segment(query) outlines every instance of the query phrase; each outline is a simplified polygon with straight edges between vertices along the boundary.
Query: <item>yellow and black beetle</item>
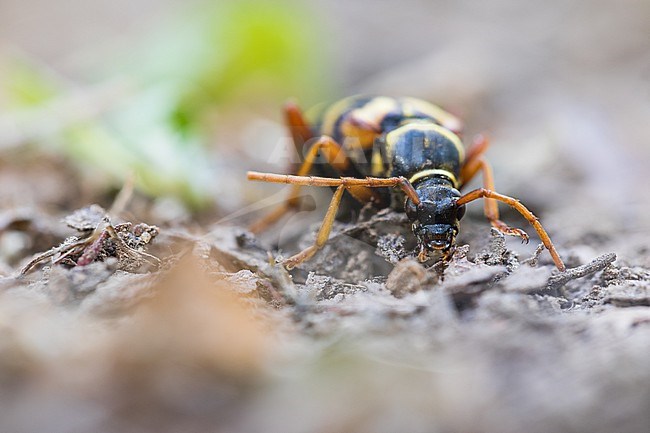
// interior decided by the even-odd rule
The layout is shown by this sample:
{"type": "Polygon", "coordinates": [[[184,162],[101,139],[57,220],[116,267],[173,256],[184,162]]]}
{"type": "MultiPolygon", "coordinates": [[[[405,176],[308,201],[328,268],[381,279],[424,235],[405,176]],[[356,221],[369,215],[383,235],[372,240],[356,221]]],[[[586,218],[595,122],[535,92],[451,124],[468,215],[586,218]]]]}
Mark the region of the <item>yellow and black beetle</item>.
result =
{"type": "Polygon", "coordinates": [[[345,190],[361,203],[371,202],[379,208],[390,206],[406,212],[419,245],[419,258],[424,262],[429,252],[437,250],[446,255],[452,248],[466,204],[483,197],[485,215],[492,225],[501,232],[528,240],[527,234],[522,230],[509,227],[499,219],[497,200],[506,203],[521,213],[534,227],[544,245],[549,251],[557,268],[564,272],[565,267],[550,238],[536,217],[516,199],[495,192],[491,166],[483,155],[489,143],[483,136],[477,136],[467,152],[461,141],[462,123],[459,119],[433,104],[414,98],[396,98],[377,96],[355,96],[338,101],[322,112],[315,122],[309,124],[296,104],[288,103],[285,107],[286,120],[296,147],[304,158],[295,175],[248,172],[248,179],[293,185],[289,196],[283,204],[251,227],[252,231],[259,232],[299,205],[299,191],[302,186],[328,186],[336,189],[314,245],[291,257],[283,263],[290,269],[313,256],[327,241],[345,190]],[[462,195],[459,190],[480,171],[483,177],[483,187],[462,195]],[[315,166],[319,157],[327,164],[315,166]],[[311,176],[317,167],[317,174],[335,177],[311,176]]]}

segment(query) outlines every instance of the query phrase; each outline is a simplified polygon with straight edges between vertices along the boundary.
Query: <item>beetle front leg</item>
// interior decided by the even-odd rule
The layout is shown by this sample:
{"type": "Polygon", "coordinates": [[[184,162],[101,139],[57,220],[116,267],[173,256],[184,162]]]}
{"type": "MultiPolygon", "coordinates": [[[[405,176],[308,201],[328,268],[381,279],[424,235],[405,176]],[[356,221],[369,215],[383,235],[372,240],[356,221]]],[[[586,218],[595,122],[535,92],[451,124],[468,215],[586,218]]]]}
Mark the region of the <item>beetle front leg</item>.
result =
{"type": "Polygon", "coordinates": [[[336,190],[328,207],[327,212],[317,235],[315,243],[313,245],[284,261],[284,265],[288,270],[292,269],[301,263],[311,258],[328,240],[340,203],[345,187],[344,185],[340,185],[336,190]]]}
{"type": "MultiPolygon", "coordinates": [[[[479,135],[474,138],[473,144],[467,152],[467,158],[461,170],[461,181],[464,185],[468,182],[480,171],[482,175],[483,184],[483,188],[491,191],[495,191],[494,178],[491,166],[487,159],[483,156],[489,146],[489,140],[483,135],[479,135]]],[[[484,214],[494,228],[507,235],[521,237],[523,242],[529,242],[529,237],[526,232],[520,229],[511,227],[501,221],[497,202],[495,199],[485,197],[484,204],[484,214]]]]}
{"type": "Polygon", "coordinates": [[[550,237],[541,224],[536,216],[531,212],[518,200],[495,192],[484,188],[480,188],[472,191],[459,198],[456,203],[460,206],[481,198],[488,198],[497,200],[505,203],[509,205],[519,212],[535,229],[544,245],[549,251],[558,270],[565,272],[566,268],[563,262],[553,244],[550,237]]]}

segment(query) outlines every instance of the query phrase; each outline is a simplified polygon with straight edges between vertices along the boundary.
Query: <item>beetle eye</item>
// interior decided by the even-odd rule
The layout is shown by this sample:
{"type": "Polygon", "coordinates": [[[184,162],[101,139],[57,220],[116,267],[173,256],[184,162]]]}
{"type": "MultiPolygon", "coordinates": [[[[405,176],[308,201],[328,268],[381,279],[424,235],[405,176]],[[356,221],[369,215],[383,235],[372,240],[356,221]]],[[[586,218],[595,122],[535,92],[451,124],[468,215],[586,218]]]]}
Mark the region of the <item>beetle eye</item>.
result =
{"type": "Polygon", "coordinates": [[[465,214],[466,209],[465,205],[462,205],[458,207],[456,212],[456,216],[458,220],[462,219],[465,214]]]}
{"type": "Polygon", "coordinates": [[[417,217],[417,207],[411,200],[407,198],[405,204],[405,212],[407,216],[410,220],[415,220],[417,217]]]}

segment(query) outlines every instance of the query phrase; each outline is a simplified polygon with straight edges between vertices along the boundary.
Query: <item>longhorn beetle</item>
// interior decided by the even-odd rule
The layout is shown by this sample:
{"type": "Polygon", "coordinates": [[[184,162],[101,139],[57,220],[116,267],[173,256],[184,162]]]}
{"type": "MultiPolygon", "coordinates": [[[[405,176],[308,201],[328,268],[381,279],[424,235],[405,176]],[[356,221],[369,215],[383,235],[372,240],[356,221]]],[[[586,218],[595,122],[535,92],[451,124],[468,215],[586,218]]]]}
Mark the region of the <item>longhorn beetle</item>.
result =
{"type": "Polygon", "coordinates": [[[491,166],[483,155],[488,147],[488,140],[479,134],[466,152],[461,141],[462,121],[435,105],[415,98],[396,98],[377,96],[354,96],[339,101],[328,107],[310,124],[295,103],[285,105],[285,117],[296,148],[305,155],[302,164],[294,169],[295,175],[248,172],[248,180],[292,184],[290,194],[284,203],[251,226],[253,233],[262,231],[300,204],[299,192],[302,186],[324,186],[336,188],[314,244],[284,261],[284,265],[290,269],[309,259],[326,243],[345,190],[360,203],[372,202],[377,208],[393,207],[406,213],[418,242],[420,261],[426,260],[430,252],[438,250],[446,258],[452,249],[467,203],[483,197],[485,215],[493,227],[505,234],[520,237],[526,243],[529,238],[523,230],[510,227],[499,219],[498,201],[504,202],[518,211],[535,229],[558,269],[564,271],[565,267],[549,236],[538,220],[519,200],[495,192],[491,166]],[[483,187],[463,194],[459,192],[480,170],[483,178],[483,187]],[[317,167],[320,173],[336,177],[311,176],[317,167]],[[318,167],[313,164],[321,157],[327,163],[318,167]]]}

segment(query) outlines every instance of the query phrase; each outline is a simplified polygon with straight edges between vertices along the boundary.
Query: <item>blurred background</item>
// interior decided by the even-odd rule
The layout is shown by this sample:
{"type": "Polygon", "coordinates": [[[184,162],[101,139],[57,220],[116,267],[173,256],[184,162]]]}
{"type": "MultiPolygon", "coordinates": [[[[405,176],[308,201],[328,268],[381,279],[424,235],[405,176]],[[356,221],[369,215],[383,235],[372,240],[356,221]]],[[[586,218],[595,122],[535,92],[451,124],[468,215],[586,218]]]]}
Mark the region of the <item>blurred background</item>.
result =
{"type": "MultiPolygon", "coordinates": [[[[226,1],[137,0],[125,2],[65,0],[0,1],[0,149],[5,154],[46,153],[74,163],[78,189],[121,185],[127,172],[136,171],[140,190],[154,197],[169,195],[194,208],[213,204],[223,214],[259,197],[242,182],[245,169],[285,170],[275,154],[287,136],[281,124],[281,103],[292,96],[305,107],[359,92],[415,96],[438,103],[466,120],[468,133],[488,132],[494,142],[490,155],[497,172],[497,185],[508,192],[550,201],[579,215],[593,215],[591,206],[619,228],[641,225],[640,203],[646,201],[643,173],[649,160],[650,58],[648,47],[650,4],[642,0],[617,2],[583,0],[539,2],[497,0],[478,4],[470,1],[363,1],[351,3],[336,0],[226,1]]],[[[36,192],[14,196],[24,201],[36,192]]],[[[56,197],[40,197],[39,202],[56,201],[56,197]]]]}
{"type": "MultiPolygon", "coordinates": [[[[614,250],[625,264],[650,267],[650,191],[647,172],[650,161],[650,3],[646,0],[497,0],[478,2],[467,0],[304,0],[112,0],[0,0],[0,275],[8,275],[27,255],[48,248],[64,237],[56,230],[39,243],[17,231],[4,231],[6,221],[56,221],[74,209],[96,202],[107,207],[131,175],[135,177],[137,196],[130,210],[139,219],[165,227],[206,227],[218,221],[241,223],[241,218],[283,198],[282,187],[246,182],[245,170],[285,172],[288,138],[282,122],[281,103],[294,97],[304,108],[357,93],[413,96],[439,104],[465,120],[467,138],[482,131],[493,141],[488,155],[494,167],[497,190],[518,197],[539,215],[563,253],[582,263],[614,250]]],[[[466,331],[440,331],[435,342],[404,338],[413,329],[428,337],[432,323],[387,326],[386,340],[360,342],[346,334],[330,345],[296,336],[289,350],[266,333],[271,329],[286,337],[287,315],[250,323],[231,302],[202,289],[211,285],[199,280],[186,298],[178,298],[170,291],[138,319],[135,334],[127,326],[109,330],[91,320],[97,306],[85,308],[90,317],[64,316],[4,304],[0,310],[1,351],[0,374],[5,427],[25,431],[141,431],[207,431],[193,416],[234,419],[239,431],[403,431],[405,415],[414,431],[433,431],[427,416],[440,417],[440,431],[519,431],[536,413],[543,422],[555,420],[568,431],[615,431],[615,427],[595,421],[591,429],[570,429],[577,417],[571,410],[558,418],[546,401],[561,401],[567,387],[577,385],[587,397],[607,395],[600,403],[587,399],[582,414],[598,411],[604,401],[620,401],[621,407],[633,407],[639,400],[617,399],[638,381],[593,383],[611,369],[613,360],[591,356],[592,346],[545,335],[549,354],[563,359],[571,367],[556,374],[554,385],[572,379],[536,400],[510,393],[511,376],[493,379],[510,339],[529,349],[529,339],[512,331],[493,350],[493,340],[481,340],[482,322],[476,322],[466,331]],[[421,368],[408,363],[430,348],[447,347],[443,354],[421,368]],[[490,403],[496,394],[521,411],[499,412],[490,403]],[[364,411],[385,414],[375,425],[361,423],[364,411]],[[282,422],[294,409],[303,416],[290,429],[282,422]],[[267,338],[282,355],[267,364],[267,338]],[[283,361],[296,356],[301,360],[291,373],[283,369],[283,361]],[[322,407],[329,407],[341,422],[332,428],[322,407]],[[586,356],[598,369],[581,377],[586,356]],[[341,400],[339,389],[353,383],[357,386],[341,400]],[[428,368],[452,373],[432,380],[428,368]],[[508,424],[517,412],[523,424],[508,424]],[[383,390],[396,386],[394,395],[386,396],[383,390]],[[206,325],[213,333],[196,333],[206,325]],[[120,424],[113,416],[133,421],[120,424]]],[[[524,361],[522,389],[543,387],[553,371],[528,369],[524,361]]],[[[612,338],[610,353],[626,354],[612,338]]],[[[478,217],[483,210],[477,204],[469,213],[478,217]]],[[[380,327],[371,316],[363,325],[380,327]]],[[[365,299],[377,312],[385,307],[365,299]]]]}

